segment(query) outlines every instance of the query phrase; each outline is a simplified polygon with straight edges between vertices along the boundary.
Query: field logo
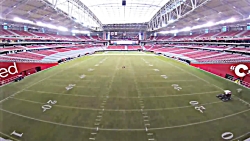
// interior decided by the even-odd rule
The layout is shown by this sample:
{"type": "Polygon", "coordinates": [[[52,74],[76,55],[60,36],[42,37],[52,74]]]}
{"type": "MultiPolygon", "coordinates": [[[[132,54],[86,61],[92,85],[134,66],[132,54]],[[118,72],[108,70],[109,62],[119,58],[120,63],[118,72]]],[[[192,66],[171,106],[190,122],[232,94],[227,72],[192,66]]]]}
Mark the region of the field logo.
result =
{"type": "Polygon", "coordinates": [[[18,70],[15,61],[13,65],[8,67],[9,68],[0,68],[0,76],[1,78],[5,78],[8,77],[9,74],[13,75],[18,73],[18,70]]]}
{"type": "Polygon", "coordinates": [[[230,70],[233,70],[236,76],[237,75],[239,77],[244,77],[248,74],[250,74],[250,71],[247,65],[243,64],[240,64],[236,66],[232,66],[231,65],[230,70]],[[242,70],[244,71],[241,71],[242,70]]]}

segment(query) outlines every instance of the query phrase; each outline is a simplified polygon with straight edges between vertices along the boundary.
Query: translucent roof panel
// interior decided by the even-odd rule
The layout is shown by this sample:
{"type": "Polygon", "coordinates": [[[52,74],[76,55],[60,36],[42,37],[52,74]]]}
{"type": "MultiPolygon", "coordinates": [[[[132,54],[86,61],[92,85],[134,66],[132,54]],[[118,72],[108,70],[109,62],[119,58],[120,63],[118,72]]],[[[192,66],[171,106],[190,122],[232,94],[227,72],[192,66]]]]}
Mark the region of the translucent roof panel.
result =
{"type": "Polygon", "coordinates": [[[109,24],[130,23],[139,23],[148,22],[160,8],[166,4],[169,0],[126,0],[126,6],[122,6],[122,0],[81,0],[85,5],[89,7],[92,12],[98,17],[103,24],[109,24]]]}

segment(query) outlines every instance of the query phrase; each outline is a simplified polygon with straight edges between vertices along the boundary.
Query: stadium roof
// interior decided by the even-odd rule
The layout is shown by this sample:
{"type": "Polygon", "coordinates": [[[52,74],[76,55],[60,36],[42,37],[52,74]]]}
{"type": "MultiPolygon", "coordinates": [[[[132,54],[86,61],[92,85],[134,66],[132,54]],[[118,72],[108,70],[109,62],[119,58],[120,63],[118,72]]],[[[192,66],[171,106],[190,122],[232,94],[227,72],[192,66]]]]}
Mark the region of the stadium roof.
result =
{"type": "MultiPolygon", "coordinates": [[[[233,23],[241,22],[245,23],[249,21],[250,17],[249,13],[250,5],[249,1],[245,0],[182,0],[182,3],[175,3],[176,7],[171,9],[172,5],[177,0],[169,0],[171,1],[160,9],[154,16],[150,21],[148,29],[152,31],[174,31],[171,33],[175,33],[175,31],[187,31],[204,28],[209,28],[213,26],[222,25],[233,23]]],[[[170,33],[172,32],[167,32],[170,33]]]]}
{"type": "Polygon", "coordinates": [[[127,0],[126,2],[126,6],[122,6],[122,0],[81,0],[100,20],[103,24],[109,24],[130,23],[141,23],[148,22],[159,9],[166,4],[169,0],[127,0]]]}

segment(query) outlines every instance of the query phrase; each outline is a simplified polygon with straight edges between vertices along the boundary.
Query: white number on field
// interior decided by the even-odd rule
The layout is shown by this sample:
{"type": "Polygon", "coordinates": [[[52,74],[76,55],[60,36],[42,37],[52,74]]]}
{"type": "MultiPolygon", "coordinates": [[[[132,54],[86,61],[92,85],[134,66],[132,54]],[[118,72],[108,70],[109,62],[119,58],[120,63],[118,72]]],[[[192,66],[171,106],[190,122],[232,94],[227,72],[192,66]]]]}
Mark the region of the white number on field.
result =
{"type": "Polygon", "coordinates": [[[233,138],[233,133],[229,132],[226,132],[222,134],[221,137],[226,140],[229,140],[233,138]]]}
{"type": "Polygon", "coordinates": [[[57,103],[57,101],[53,100],[55,101],[50,100],[47,102],[48,104],[42,106],[43,112],[45,112],[47,110],[51,109],[53,107],[51,106],[57,103]]]}
{"type": "Polygon", "coordinates": [[[161,75],[162,78],[166,79],[169,78],[165,75],[161,75]]]}
{"type": "Polygon", "coordinates": [[[182,89],[178,84],[173,84],[172,87],[175,87],[173,88],[179,91],[182,89]]]}
{"type": "Polygon", "coordinates": [[[14,131],[9,135],[14,135],[20,137],[22,137],[23,133],[20,134],[14,131]]]}
{"type": "Polygon", "coordinates": [[[198,106],[199,102],[197,101],[190,101],[189,103],[193,106],[195,106],[195,109],[201,112],[202,114],[205,109],[205,107],[203,106],[198,106]]]}
{"type": "Polygon", "coordinates": [[[75,85],[76,84],[74,84],[69,84],[66,88],[65,86],[66,90],[68,90],[72,89],[75,85]]]}
{"type": "Polygon", "coordinates": [[[196,106],[195,109],[201,112],[202,114],[204,109],[205,111],[205,107],[203,106],[196,106]]]}

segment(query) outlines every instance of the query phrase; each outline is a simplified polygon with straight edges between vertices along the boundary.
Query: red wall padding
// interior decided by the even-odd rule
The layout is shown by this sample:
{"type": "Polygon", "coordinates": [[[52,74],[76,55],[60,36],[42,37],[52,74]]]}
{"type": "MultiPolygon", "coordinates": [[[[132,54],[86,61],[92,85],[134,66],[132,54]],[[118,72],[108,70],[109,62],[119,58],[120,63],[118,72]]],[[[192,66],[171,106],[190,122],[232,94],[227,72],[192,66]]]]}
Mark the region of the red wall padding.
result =
{"type": "MultiPolygon", "coordinates": [[[[250,63],[231,63],[229,64],[190,64],[193,66],[204,70],[220,76],[223,77],[225,77],[226,74],[229,74],[237,78],[237,77],[234,72],[235,71],[230,70],[230,67],[233,66],[237,66],[239,64],[243,64],[247,65],[250,70],[250,63]]],[[[244,79],[244,81],[250,83],[250,75],[246,75],[244,79]]]]}
{"type": "MultiPolygon", "coordinates": [[[[41,71],[42,70],[58,65],[58,63],[28,63],[20,62],[16,62],[16,65],[18,70],[18,74],[14,74],[14,75],[9,74],[8,77],[2,78],[0,78],[0,80],[4,80],[15,76],[18,75],[23,72],[29,70],[28,72],[31,74],[35,73],[36,72],[35,68],[37,67],[41,67],[41,71]]],[[[15,64],[12,62],[0,62],[0,69],[3,68],[9,68],[9,66],[13,66],[15,64]]]]}

